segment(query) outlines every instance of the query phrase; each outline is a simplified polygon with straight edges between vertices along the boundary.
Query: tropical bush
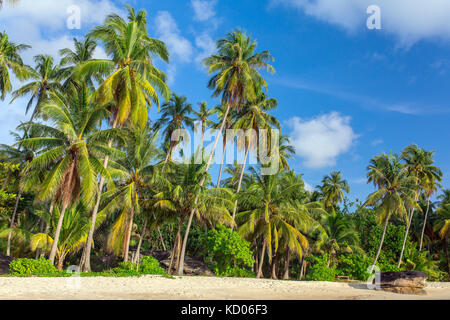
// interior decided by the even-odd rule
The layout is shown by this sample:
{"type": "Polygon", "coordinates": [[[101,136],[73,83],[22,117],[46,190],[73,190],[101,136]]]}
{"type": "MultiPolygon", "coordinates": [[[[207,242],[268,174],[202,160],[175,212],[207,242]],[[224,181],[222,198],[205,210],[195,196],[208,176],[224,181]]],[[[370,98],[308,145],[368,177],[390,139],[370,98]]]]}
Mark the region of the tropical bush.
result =
{"type": "Polygon", "coordinates": [[[63,273],[57,269],[48,259],[42,258],[37,260],[25,258],[22,258],[14,260],[10,263],[9,270],[9,274],[16,276],[53,276],[60,275],[63,273]]]}
{"type": "Polygon", "coordinates": [[[338,257],[338,265],[336,269],[336,276],[347,276],[354,280],[359,280],[366,281],[370,275],[368,272],[368,269],[372,261],[366,256],[359,254],[343,254],[338,257]]]}
{"type": "Polygon", "coordinates": [[[324,254],[319,256],[305,258],[311,263],[313,264],[309,267],[305,276],[305,279],[309,281],[334,281],[336,277],[336,266],[332,265],[328,266],[329,256],[328,254],[324,254]]]}
{"type": "Polygon", "coordinates": [[[208,256],[207,260],[209,263],[210,267],[218,276],[243,277],[254,277],[253,273],[247,269],[251,267],[254,264],[253,253],[250,249],[250,243],[240,237],[238,233],[224,226],[218,226],[217,228],[209,231],[205,245],[208,256]]]}

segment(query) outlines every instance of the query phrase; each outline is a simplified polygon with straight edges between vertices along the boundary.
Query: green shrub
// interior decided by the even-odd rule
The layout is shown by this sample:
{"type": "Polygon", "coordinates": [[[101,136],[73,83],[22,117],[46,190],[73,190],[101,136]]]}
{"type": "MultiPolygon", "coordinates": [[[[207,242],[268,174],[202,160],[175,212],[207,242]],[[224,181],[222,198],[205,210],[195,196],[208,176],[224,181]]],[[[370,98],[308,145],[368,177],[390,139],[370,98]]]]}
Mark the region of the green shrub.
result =
{"type": "Polygon", "coordinates": [[[143,274],[154,275],[166,275],[166,273],[164,269],[160,266],[158,260],[153,257],[150,257],[146,256],[141,259],[141,263],[139,266],[139,272],[143,274]]]}
{"type": "Polygon", "coordinates": [[[306,280],[313,281],[334,281],[336,276],[336,267],[331,264],[328,268],[328,253],[320,256],[314,257],[309,257],[306,259],[312,262],[312,266],[308,268],[305,277],[306,280]]]}
{"type": "Polygon", "coordinates": [[[224,226],[218,226],[217,228],[209,231],[205,245],[208,254],[207,261],[209,263],[209,267],[213,270],[217,276],[227,276],[238,277],[242,276],[246,277],[254,275],[246,268],[250,268],[254,264],[253,253],[250,249],[250,243],[240,237],[238,233],[224,226]]]}
{"type": "Polygon", "coordinates": [[[48,259],[42,258],[37,260],[24,258],[20,258],[22,259],[17,259],[11,262],[9,268],[9,272],[11,275],[18,276],[56,276],[61,275],[64,273],[58,270],[48,259]]]}
{"type": "Polygon", "coordinates": [[[354,280],[359,280],[366,281],[370,275],[367,271],[371,264],[370,259],[360,254],[341,254],[338,258],[338,265],[336,271],[336,276],[347,276],[354,280]]]}

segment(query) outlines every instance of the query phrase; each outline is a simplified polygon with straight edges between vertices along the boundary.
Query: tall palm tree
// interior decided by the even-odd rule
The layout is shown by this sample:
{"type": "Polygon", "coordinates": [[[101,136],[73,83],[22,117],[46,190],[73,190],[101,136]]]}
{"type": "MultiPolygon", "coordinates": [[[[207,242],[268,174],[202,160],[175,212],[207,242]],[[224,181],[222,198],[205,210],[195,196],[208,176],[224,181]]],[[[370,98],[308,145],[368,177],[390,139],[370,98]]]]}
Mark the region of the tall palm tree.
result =
{"type": "MultiPolygon", "coordinates": [[[[266,62],[274,60],[268,51],[264,51],[260,53],[255,53],[257,43],[244,33],[240,31],[235,31],[228,34],[226,38],[222,39],[217,42],[218,53],[211,56],[205,59],[204,64],[208,69],[208,73],[215,75],[209,80],[208,87],[213,90],[213,97],[222,96],[221,103],[227,107],[220,128],[212,148],[211,153],[205,168],[205,173],[208,172],[212,162],[215,150],[226,123],[230,110],[238,110],[247,102],[255,99],[258,87],[268,87],[264,79],[259,73],[258,69],[265,69],[270,72],[274,72],[274,68],[266,62]]],[[[188,222],[183,241],[179,274],[182,275],[184,268],[184,259],[187,242],[191,225],[196,210],[192,209],[188,222]]],[[[200,184],[202,187],[205,182],[206,173],[200,184]]]]}
{"type": "MultiPolygon", "coordinates": [[[[438,181],[442,175],[442,173],[440,169],[433,165],[433,159],[434,152],[427,151],[418,147],[417,145],[410,145],[403,150],[401,158],[405,161],[405,167],[410,175],[416,178],[416,190],[415,201],[418,201],[421,191],[430,185],[430,180],[438,181]]],[[[402,247],[398,263],[398,268],[402,263],[403,256],[411,224],[415,211],[416,210],[412,207],[409,212],[409,223],[407,224],[402,247]]]]}
{"type": "MultiPolygon", "coordinates": [[[[238,114],[238,118],[234,124],[232,129],[239,130],[251,130],[256,134],[255,138],[246,134],[243,139],[238,139],[238,149],[245,149],[245,154],[242,168],[236,192],[238,193],[241,191],[242,181],[244,174],[248,157],[250,150],[258,148],[256,144],[261,130],[270,130],[273,126],[279,128],[280,128],[280,124],[276,118],[268,113],[266,112],[276,108],[278,104],[277,100],[273,98],[268,99],[264,93],[258,90],[255,100],[249,100],[242,110],[238,114]]],[[[237,206],[237,201],[233,213],[233,218],[235,217],[237,206]]]]}
{"type": "Polygon", "coordinates": [[[350,188],[347,181],[342,178],[342,172],[332,172],[331,174],[324,177],[322,181],[322,185],[317,187],[321,190],[324,200],[323,198],[326,208],[336,208],[340,203],[344,201],[345,195],[344,197],[344,192],[348,193],[350,192],[350,188]]]}
{"type": "Polygon", "coordinates": [[[106,109],[91,104],[89,100],[89,92],[86,86],[80,91],[73,86],[63,94],[59,93],[50,93],[51,99],[41,106],[42,114],[52,122],[52,126],[36,123],[28,123],[26,126],[41,132],[39,136],[22,140],[20,143],[25,147],[42,149],[42,153],[28,164],[25,169],[25,173],[37,170],[47,170],[44,181],[40,187],[39,199],[44,201],[54,199],[59,203],[61,211],[54,235],[54,239],[49,257],[53,264],[57,251],[58,243],[66,209],[79,198],[88,209],[97,191],[97,174],[108,175],[100,160],[106,155],[118,157],[122,154],[117,150],[106,146],[106,140],[118,134],[112,129],[96,130],[100,123],[107,113],[106,109]]]}
{"type": "Polygon", "coordinates": [[[170,100],[161,106],[161,118],[155,123],[156,130],[163,128],[163,140],[168,146],[167,156],[165,160],[166,164],[171,159],[173,151],[182,140],[182,136],[178,142],[171,139],[174,131],[188,128],[193,130],[194,126],[194,119],[190,117],[193,111],[191,103],[187,103],[187,97],[176,95],[178,94],[173,94],[170,100]]]}
{"type": "MultiPolygon", "coordinates": [[[[233,165],[227,165],[226,169],[224,171],[228,176],[228,178],[224,179],[222,182],[223,186],[227,186],[226,187],[231,189],[236,190],[239,182],[241,178],[241,176],[243,165],[238,163],[237,161],[234,161],[233,165]]],[[[245,172],[243,177],[242,180],[244,183],[244,185],[248,185],[251,180],[251,175],[247,172],[245,172]]]]}
{"type": "Polygon", "coordinates": [[[28,74],[27,69],[24,64],[20,55],[21,52],[31,47],[23,44],[18,45],[10,41],[8,35],[0,32],[0,99],[3,101],[6,96],[6,94],[12,90],[12,86],[10,80],[10,70],[21,80],[25,80],[28,74]]]}
{"type": "MultiPolygon", "coordinates": [[[[207,103],[203,101],[199,105],[199,110],[197,111],[194,110],[193,112],[197,121],[199,121],[201,125],[201,136],[200,147],[203,151],[204,142],[204,136],[207,128],[214,124],[214,122],[209,119],[214,113],[215,109],[208,109],[207,104],[207,103]]],[[[203,156],[203,152],[202,153],[202,158],[203,156]]]]}
{"type": "Polygon", "coordinates": [[[119,210],[121,211],[113,226],[109,238],[108,245],[116,252],[121,252],[125,261],[129,261],[129,248],[134,219],[135,216],[141,213],[141,201],[144,195],[145,189],[151,179],[153,179],[154,167],[154,161],[158,159],[159,151],[156,145],[156,135],[153,135],[148,127],[142,130],[138,129],[131,129],[127,130],[126,149],[126,156],[116,161],[110,161],[110,175],[118,185],[103,193],[104,208],[99,213],[99,220],[119,210]]]}
{"type": "Polygon", "coordinates": [[[446,257],[447,261],[447,265],[449,274],[450,274],[450,258],[448,246],[450,234],[450,204],[446,203],[448,204],[444,204],[436,210],[437,217],[436,221],[434,225],[434,229],[439,232],[440,236],[443,241],[443,250],[445,250],[446,257]]]}
{"type": "Polygon", "coordinates": [[[450,189],[445,189],[441,192],[444,192],[437,198],[440,200],[440,204],[442,205],[449,204],[450,202],[450,189]]]}
{"type": "Polygon", "coordinates": [[[284,135],[279,135],[279,149],[280,167],[281,167],[288,171],[290,170],[290,165],[289,167],[288,159],[291,159],[296,153],[295,148],[291,145],[290,144],[290,138],[284,135]]]}
{"type": "Polygon", "coordinates": [[[442,181],[442,173],[440,174],[436,174],[438,175],[433,174],[429,177],[426,179],[424,187],[424,194],[426,197],[427,201],[427,205],[426,207],[424,220],[421,234],[420,239],[419,251],[421,251],[423,246],[423,241],[426,228],[427,224],[428,217],[430,209],[431,202],[430,200],[431,196],[437,192],[439,186],[440,186],[438,181],[442,181]]]}
{"type": "Polygon", "coordinates": [[[304,249],[308,248],[308,242],[306,238],[299,230],[306,230],[310,227],[311,220],[307,211],[301,210],[289,202],[290,196],[304,185],[300,183],[291,185],[285,185],[281,183],[281,173],[267,176],[256,175],[257,182],[253,184],[244,192],[239,195],[240,201],[246,210],[237,214],[236,221],[239,226],[238,231],[243,237],[254,239],[260,238],[262,242],[260,257],[258,261],[257,279],[262,276],[262,269],[267,248],[269,260],[270,262],[274,253],[277,254],[281,238],[286,245],[287,249],[295,253],[301,258],[304,249]]]}
{"type": "Polygon", "coordinates": [[[29,68],[30,77],[31,81],[12,93],[13,97],[11,103],[21,96],[32,95],[26,107],[26,113],[29,112],[35,101],[36,103],[29,122],[32,122],[34,118],[40,114],[41,107],[52,93],[62,89],[61,82],[63,75],[60,71],[60,65],[55,65],[53,57],[49,55],[38,55],[33,58],[36,65],[34,69],[29,68]]]}
{"type": "Polygon", "coordinates": [[[372,273],[378,260],[383,244],[388,224],[392,216],[396,216],[404,219],[408,222],[407,210],[412,207],[420,209],[415,199],[415,177],[409,175],[408,171],[400,163],[397,156],[393,155],[382,154],[372,159],[367,169],[368,171],[367,175],[369,183],[372,183],[379,189],[368,196],[364,206],[373,206],[377,215],[378,223],[384,224],[384,227],[379,247],[372,266],[369,273],[372,273]]]}
{"type": "MultiPolygon", "coordinates": [[[[150,37],[147,32],[146,11],[140,11],[136,14],[133,8],[127,6],[128,14],[128,22],[116,14],[112,14],[107,17],[104,24],[93,29],[89,35],[92,39],[100,41],[104,46],[110,60],[90,60],[78,66],[75,71],[78,77],[83,77],[95,75],[107,77],[96,91],[96,95],[99,105],[110,104],[110,117],[109,121],[113,128],[121,126],[128,120],[142,128],[147,124],[148,114],[148,109],[154,102],[159,108],[160,104],[158,92],[167,100],[170,96],[170,91],[165,82],[166,77],[164,73],[155,67],[153,63],[153,58],[159,58],[166,62],[170,61],[167,46],[161,41],[150,37]]],[[[101,196],[105,181],[105,177],[101,176],[98,187],[99,193],[91,217],[91,227],[82,260],[81,264],[83,271],[90,271],[90,253],[101,196]]],[[[105,157],[103,165],[107,169],[109,157],[105,157]]],[[[107,146],[113,145],[111,140],[107,146]]]]}

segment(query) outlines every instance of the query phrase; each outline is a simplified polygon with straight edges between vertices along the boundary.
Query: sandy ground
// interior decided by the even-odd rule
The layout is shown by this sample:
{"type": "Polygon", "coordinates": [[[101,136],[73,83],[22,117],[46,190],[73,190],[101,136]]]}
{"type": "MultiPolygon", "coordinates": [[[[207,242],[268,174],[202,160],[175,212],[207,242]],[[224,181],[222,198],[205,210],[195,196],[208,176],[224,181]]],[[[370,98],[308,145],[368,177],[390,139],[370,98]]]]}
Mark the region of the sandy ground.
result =
{"type": "Polygon", "coordinates": [[[275,300],[279,299],[288,300],[300,300],[317,299],[321,300],[334,299],[356,300],[373,299],[387,300],[424,299],[445,299],[450,300],[450,283],[429,283],[426,289],[427,295],[422,296],[404,295],[372,290],[368,290],[364,284],[346,283],[316,282],[283,281],[229,278],[191,277],[178,277],[174,279],[169,279],[156,276],[146,276],[139,278],[107,278],[103,277],[93,278],[0,278],[0,300],[112,300],[170,300],[174,299],[225,300],[275,300]]]}

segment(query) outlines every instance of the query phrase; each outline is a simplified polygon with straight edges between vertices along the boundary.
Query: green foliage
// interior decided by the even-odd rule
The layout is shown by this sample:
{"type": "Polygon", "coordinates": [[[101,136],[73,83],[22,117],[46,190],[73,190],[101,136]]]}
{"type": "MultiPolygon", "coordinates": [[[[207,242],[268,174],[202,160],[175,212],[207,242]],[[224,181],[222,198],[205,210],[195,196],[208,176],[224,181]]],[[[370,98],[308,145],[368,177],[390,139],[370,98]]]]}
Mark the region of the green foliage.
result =
{"type": "Polygon", "coordinates": [[[62,272],[57,269],[48,259],[42,258],[37,260],[24,258],[14,260],[10,263],[9,272],[11,275],[18,276],[51,276],[60,275],[62,272]]]}
{"type": "Polygon", "coordinates": [[[372,261],[367,257],[363,255],[359,254],[343,254],[338,257],[338,265],[336,271],[336,276],[347,276],[354,280],[360,280],[364,281],[368,279],[369,275],[367,271],[373,261],[372,261]]]}
{"type": "Polygon", "coordinates": [[[139,266],[139,272],[143,274],[154,275],[166,275],[166,273],[162,267],[159,264],[158,260],[152,257],[150,257],[146,256],[141,259],[141,263],[139,266]]]}
{"type": "Polygon", "coordinates": [[[252,251],[250,249],[250,243],[240,237],[238,233],[224,226],[218,226],[217,228],[209,231],[206,241],[206,247],[209,255],[208,260],[210,266],[218,276],[249,277],[254,275],[246,269],[252,266],[254,262],[252,251]]]}
{"type": "Polygon", "coordinates": [[[307,269],[307,272],[304,278],[309,281],[334,281],[336,276],[336,267],[333,265],[328,266],[329,255],[327,254],[318,256],[305,258],[312,263],[311,267],[307,269]]]}

